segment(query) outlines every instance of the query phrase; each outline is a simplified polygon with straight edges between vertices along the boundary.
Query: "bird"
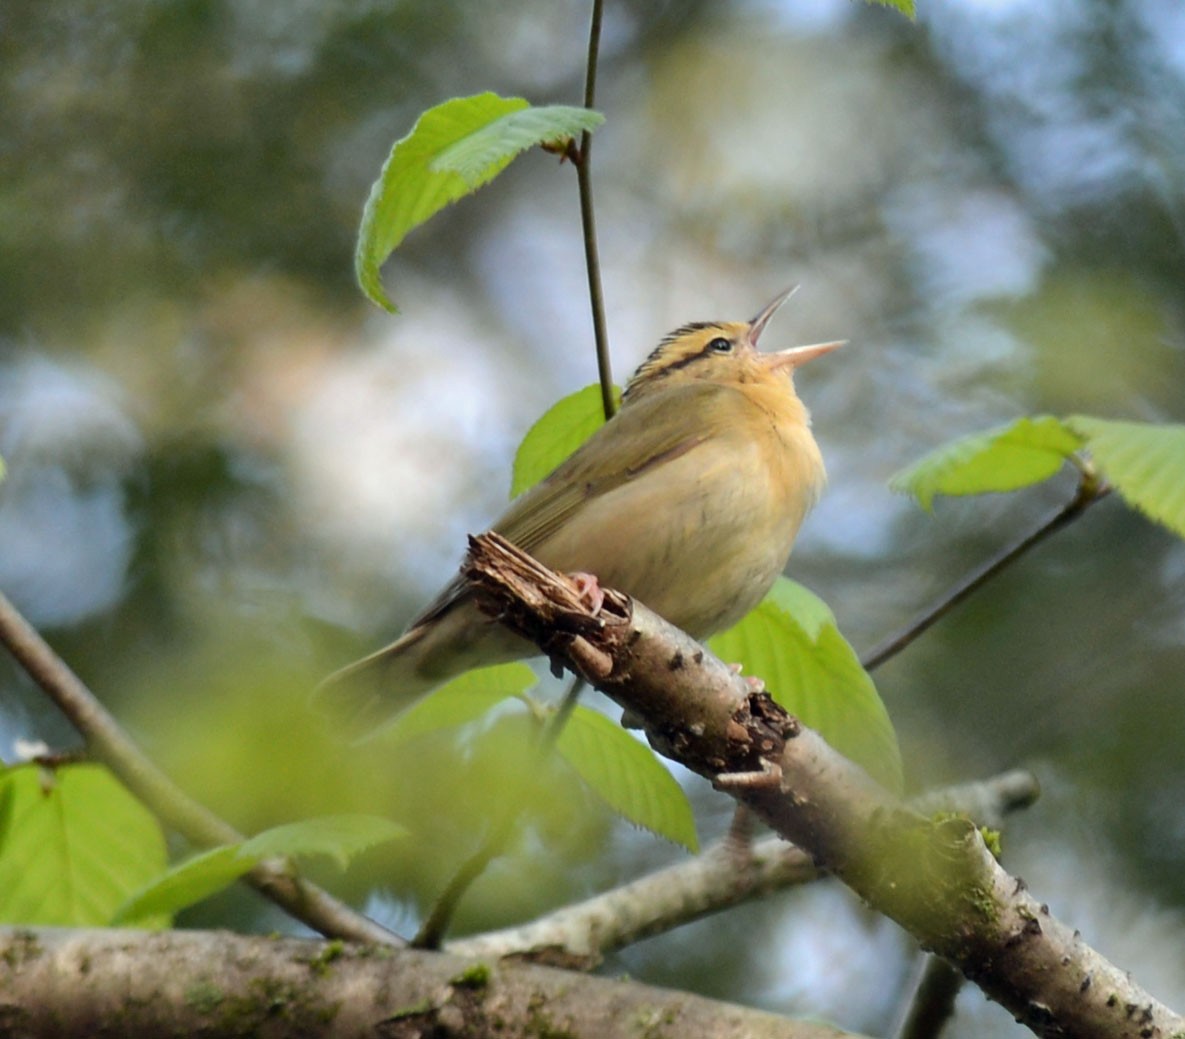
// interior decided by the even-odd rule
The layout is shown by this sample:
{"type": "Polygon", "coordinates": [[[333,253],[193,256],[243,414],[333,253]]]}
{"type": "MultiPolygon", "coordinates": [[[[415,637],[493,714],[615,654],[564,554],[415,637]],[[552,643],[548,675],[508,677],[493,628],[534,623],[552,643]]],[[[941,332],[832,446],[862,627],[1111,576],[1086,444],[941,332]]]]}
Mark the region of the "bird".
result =
{"type": "MultiPolygon", "coordinates": [[[[827,482],[824,463],[811,429],[809,412],[795,392],[792,375],[800,365],[844,345],[840,340],[762,353],[757,345],[773,315],[797,289],[797,285],[779,294],[749,321],[700,321],[684,324],[663,338],[627,382],[618,411],[547,477],[515,499],[491,528],[553,570],[579,573],[632,596],[699,641],[731,626],[761,601],[785,567],[799,529],[827,482]]],[[[316,688],[315,704],[357,732],[372,733],[440,685],[471,668],[539,655],[538,648],[479,612],[459,573],[394,642],[331,674],[316,688]]]]}

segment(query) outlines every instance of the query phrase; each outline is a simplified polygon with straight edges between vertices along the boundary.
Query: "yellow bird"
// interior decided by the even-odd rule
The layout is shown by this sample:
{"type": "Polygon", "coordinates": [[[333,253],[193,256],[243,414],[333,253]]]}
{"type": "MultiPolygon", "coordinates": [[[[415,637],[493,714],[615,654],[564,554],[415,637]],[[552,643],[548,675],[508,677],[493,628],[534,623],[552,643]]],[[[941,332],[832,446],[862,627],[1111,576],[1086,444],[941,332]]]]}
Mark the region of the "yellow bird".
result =
{"type": "MultiPolygon", "coordinates": [[[[825,484],[825,470],[806,409],[795,393],[791,374],[799,365],[843,345],[836,341],[762,354],[756,344],[772,316],[794,289],[782,293],[748,322],[698,322],[684,325],[663,339],[628,382],[619,412],[544,480],[517,498],[492,528],[551,568],[594,575],[602,584],[628,593],[699,640],[733,624],[761,600],[785,566],[800,525],[825,484]]],[[[329,676],[317,690],[318,705],[366,731],[458,674],[475,667],[536,655],[537,648],[479,613],[459,576],[418,616],[395,642],[329,676]]]]}

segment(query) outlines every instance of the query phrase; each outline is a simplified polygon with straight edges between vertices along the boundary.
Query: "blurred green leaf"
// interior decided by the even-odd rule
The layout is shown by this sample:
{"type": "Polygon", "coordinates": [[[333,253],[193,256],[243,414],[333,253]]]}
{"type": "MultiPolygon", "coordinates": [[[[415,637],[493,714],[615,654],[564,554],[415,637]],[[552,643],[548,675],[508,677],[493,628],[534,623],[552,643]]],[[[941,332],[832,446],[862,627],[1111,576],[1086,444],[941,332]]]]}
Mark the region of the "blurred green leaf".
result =
{"type": "Polygon", "coordinates": [[[165,868],[167,860],[164,837],[155,818],[104,767],[93,764],[66,765],[53,769],[30,763],[6,770],[0,780],[3,787],[3,806],[0,812],[0,923],[61,926],[104,926],[127,896],[165,868]]]}
{"type": "Polygon", "coordinates": [[[245,841],[213,848],[186,859],[141,888],[119,907],[112,920],[116,925],[137,922],[146,916],[172,914],[225,888],[267,858],[324,855],[332,856],[343,869],[354,855],[382,842],[405,836],[407,831],[392,821],[375,816],[357,814],[315,818],[282,825],[265,831],[245,841]]]}
{"type": "Polygon", "coordinates": [[[396,311],[381,282],[380,268],[410,230],[423,223],[446,206],[471,193],[498,175],[520,152],[535,145],[556,142],[597,126],[604,118],[591,110],[558,106],[533,109],[523,98],[504,98],[490,92],[449,100],[424,112],[408,135],[395,143],[365,204],[355,255],[355,269],[358,283],[369,299],[388,310],[396,311]]]}
{"type": "MultiPolygon", "coordinates": [[[[519,446],[514,459],[511,492],[511,498],[515,497],[546,477],[605,423],[603,406],[599,384],[593,384],[564,397],[545,412],[529,429],[519,446]]],[[[615,386],[614,395],[616,401],[620,402],[620,392],[615,386]]]]}
{"type": "Polygon", "coordinates": [[[916,7],[915,0],[866,0],[869,4],[888,7],[896,10],[911,20],[915,20],[916,16],[916,7]]]}
{"type": "Polygon", "coordinates": [[[1082,438],[1051,415],[1032,418],[1025,417],[995,429],[961,438],[944,445],[892,477],[888,485],[892,490],[913,495],[924,509],[931,510],[934,496],[939,494],[957,496],[1016,490],[1045,480],[1058,471],[1065,460],[1082,447],[1082,438]]]}
{"type": "Polygon", "coordinates": [[[591,788],[615,811],[631,822],[693,851],[697,850],[697,839],[692,811],[683,790],[653,752],[615,722],[595,711],[578,705],[562,730],[557,742],[557,751],[591,788]]]}
{"type": "Polygon", "coordinates": [[[829,608],[809,590],[783,577],[753,611],[731,628],[713,637],[708,645],[723,660],[742,663],[746,673],[762,678],[771,695],[784,707],[894,793],[903,789],[902,763],[895,733],[874,685],[853,650],[840,633],[829,608]]]}
{"type": "Polygon", "coordinates": [[[170,917],[178,911],[224,889],[253,868],[256,862],[239,856],[240,844],[233,844],[214,848],[189,857],[142,887],[118,907],[110,919],[111,926],[142,925],[146,917],[170,917]]]}
{"type": "Polygon", "coordinates": [[[1180,536],[1185,537],[1185,425],[1110,421],[1076,414],[1068,418],[1066,424],[1085,439],[1086,445],[1100,470],[1125,500],[1154,520],[1161,523],[1180,536]]]}
{"type": "Polygon", "coordinates": [[[529,666],[521,662],[512,662],[472,670],[460,675],[410,707],[380,738],[385,747],[395,742],[404,742],[431,732],[459,726],[475,720],[506,699],[518,695],[537,683],[537,676],[529,666]]]}
{"type": "Polygon", "coordinates": [[[239,855],[259,862],[268,857],[322,855],[332,857],[341,869],[345,869],[354,856],[380,843],[405,836],[407,831],[396,823],[378,816],[361,814],[327,816],[298,821],[268,829],[242,843],[239,855]]]}

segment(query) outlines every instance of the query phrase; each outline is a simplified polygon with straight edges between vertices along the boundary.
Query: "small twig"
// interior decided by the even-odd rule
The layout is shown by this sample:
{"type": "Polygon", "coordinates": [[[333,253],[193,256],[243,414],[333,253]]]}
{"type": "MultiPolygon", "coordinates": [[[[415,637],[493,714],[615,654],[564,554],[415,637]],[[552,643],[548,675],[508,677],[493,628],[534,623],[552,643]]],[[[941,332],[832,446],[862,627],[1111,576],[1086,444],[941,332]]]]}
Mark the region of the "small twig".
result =
{"type": "MultiPolygon", "coordinates": [[[[616,411],[605,317],[593,201],[590,158],[591,154],[592,134],[586,130],[582,135],[578,156],[575,161],[578,183],[582,228],[591,311],[596,349],[597,363],[603,410],[607,421],[616,411]]],[[[603,11],[603,0],[593,0],[583,103],[585,108],[592,109],[595,103],[596,79],[603,11]]]]}
{"type": "Polygon", "coordinates": [[[1111,492],[1110,486],[1085,470],[1072,500],[1046,517],[1034,529],[966,576],[932,604],[921,612],[899,631],[864,654],[860,662],[867,671],[872,671],[900,652],[979,588],[1049,536],[1078,518],[1091,506],[1111,492]]]}
{"type": "Polygon", "coordinates": [[[904,1018],[894,1032],[894,1039],[937,1039],[953,1014],[955,1000],[965,981],[964,975],[947,961],[927,953],[923,958],[915,987],[904,1018]]]}
{"type": "MultiPolygon", "coordinates": [[[[0,592],[0,641],[81,734],[92,757],[104,763],[161,821],[200,847],[241,842],[245,837],[219,817],[189,797],[146,756],[87,687],[0,592]]],[[[288,869],[264,865],[257,866],[246,878],[258,890],[292,916],[326,936],[389,944],[402,944],[401,938],[341,903],[319,887],[297,877],[288,869]]]]}
{"type": "MultiPolygon", "coordinates": [[[[460,866],[436,901],[413,941],[415,948],[438,949],[464,894],[481,875],[493,860],[501,856],[523,812],[523,801],[513,791],[503,791],[503,806],[478,849],[460,866]]],[[[536,762],[541,765],[553,749],[564,726],[571,715],[585,684],[578,676],[571,682],[559,707],[546,723],[534,748],[536,762]]],[[[537,770],[527,769],[528,776],[537,770]]]]}

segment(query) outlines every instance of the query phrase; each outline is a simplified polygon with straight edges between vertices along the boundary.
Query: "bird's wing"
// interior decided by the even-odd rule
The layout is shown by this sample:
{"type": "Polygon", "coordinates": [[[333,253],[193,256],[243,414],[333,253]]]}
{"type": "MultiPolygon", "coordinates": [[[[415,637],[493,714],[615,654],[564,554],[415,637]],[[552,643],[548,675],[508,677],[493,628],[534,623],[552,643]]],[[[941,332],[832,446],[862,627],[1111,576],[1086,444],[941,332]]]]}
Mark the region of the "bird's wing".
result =
{"type": "MultiPolygon", "coordinates": [[[[701,382],[671,388],[623,409],[546,478],[518,497],[491,527],[526,552],[531,553],[577,514],[587,501],[608,492],[683,455],[705,441],[712,430],[708,427],[707,403],[711,399],[715,415],[719,417],[721,398],[735,396],[718,385],[701,382]],[[694,421],[698,412],[705,421],[694,421]]],[[[440,615],[465,596],[465,581],[458,575],[412,623],[413,628],[440,615]]]]}

